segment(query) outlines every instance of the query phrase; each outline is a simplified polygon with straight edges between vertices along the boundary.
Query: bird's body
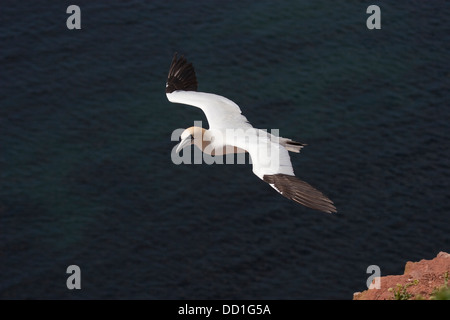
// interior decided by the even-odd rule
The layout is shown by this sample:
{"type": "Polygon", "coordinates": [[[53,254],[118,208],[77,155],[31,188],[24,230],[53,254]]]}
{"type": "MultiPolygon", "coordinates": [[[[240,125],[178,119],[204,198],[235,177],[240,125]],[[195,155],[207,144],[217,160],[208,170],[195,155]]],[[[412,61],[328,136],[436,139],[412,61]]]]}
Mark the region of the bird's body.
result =
{"type": "Polygon", "coordinates": [[[254,128],[242,114],[238,105],[232,101],[219,95],[201,92],[197,92],[197,81],[193,66],[182,57],[178,58],[175,54],[170,68],[166,88],[166,95],[170,102],[190,105],[200,108],[205,114],[209,124],[209,129],[194,127],[186,129],[181,136],[181,141],[176,152],[188,145],[194,144],[204,152],[213,155],[221,155],[229,153],[238,153],[249,152],[252,163],[252,169],[255,175],[272,186],[276,190],[284,196],[308,207],[326,212],[337,212],[333,202],[319,191],[307,183],[296,178],[293,170],[288,151],[299,153],[304,144],[286,138],[278,137],[264,130],[254,128]]]}

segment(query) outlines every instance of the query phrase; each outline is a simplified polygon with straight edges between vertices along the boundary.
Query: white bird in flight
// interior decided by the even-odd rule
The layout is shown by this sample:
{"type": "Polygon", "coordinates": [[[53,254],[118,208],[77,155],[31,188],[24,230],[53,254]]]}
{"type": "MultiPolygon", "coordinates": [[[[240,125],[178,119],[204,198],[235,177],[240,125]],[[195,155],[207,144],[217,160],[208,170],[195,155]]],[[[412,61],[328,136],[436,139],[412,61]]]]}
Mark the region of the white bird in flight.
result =
{"type": "Polygon", "coordinates": [[[262,130],[254,128],[242,114],[239,106],[232,101],[222,96],[209,93],[197,92],[197,81],[193,65],[182,56],[179,58],[175,53],[170,67],[166,87],[166,94],[169,102],[191,105],[199,108],[205,113],[209,126],[208,130],[198,127],[190,127],[181,134],[181,141],[176,150],[177,154],[186,146],[193,144],[200,148],[205,153],[212,155],[221,155],[229,153],[239,153],[248,152],[251,159],[253,173],[268,184],[285,197],[313,209],[329,213],[338,212],[332,201],[321,192],[295,176],[288,151],[299,153],[304,144],[299,143],[287,138],[277,137],[262,130]]]}

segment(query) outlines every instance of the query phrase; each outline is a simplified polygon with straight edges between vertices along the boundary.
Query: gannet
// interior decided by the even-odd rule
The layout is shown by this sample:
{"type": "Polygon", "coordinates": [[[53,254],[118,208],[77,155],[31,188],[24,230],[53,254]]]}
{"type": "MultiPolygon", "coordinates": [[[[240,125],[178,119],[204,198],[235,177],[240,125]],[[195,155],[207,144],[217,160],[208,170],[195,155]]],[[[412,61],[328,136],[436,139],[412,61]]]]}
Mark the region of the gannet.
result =
{"type": "Polygon", "coordinates": [[[320,191],[295,176],[288,151],[299,153],[301,149],[305,145],[286,138],[277,137],[264,130],[254,128],[248,121],[237,104],[223,96],[197,91],[198,84],[194,68],[183,56],[179,57],[175,53],[170,67],[166,85],[166,96],[170,102],[189,105],[200,108],[205,114],[210,128],[192,127],[185,129],[181,135],[181,141],[175,150],[178,154],[184,147],[194,144],[204,152],[213,155],[248,152],[251,159],[253,173],[285,197],[310,208],[329,213],[337,212],[336,208],[331,200],[320,191]]]}

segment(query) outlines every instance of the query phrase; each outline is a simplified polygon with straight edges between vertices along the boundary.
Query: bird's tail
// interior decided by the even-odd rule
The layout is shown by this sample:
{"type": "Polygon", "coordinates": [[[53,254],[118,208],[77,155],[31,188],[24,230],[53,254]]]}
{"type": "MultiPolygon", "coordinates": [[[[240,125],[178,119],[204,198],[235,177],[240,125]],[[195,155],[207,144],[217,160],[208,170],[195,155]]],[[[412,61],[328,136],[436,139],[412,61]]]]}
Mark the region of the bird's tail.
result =
{"type": "Polygon", "coordinates": [[[282,145],[289,151],[291,152],[300,153],[300,151],[306,144],[301,143],[294,141],[290,139],[284,138],[279,139],[281,140],[281,145],[282,145]]]}

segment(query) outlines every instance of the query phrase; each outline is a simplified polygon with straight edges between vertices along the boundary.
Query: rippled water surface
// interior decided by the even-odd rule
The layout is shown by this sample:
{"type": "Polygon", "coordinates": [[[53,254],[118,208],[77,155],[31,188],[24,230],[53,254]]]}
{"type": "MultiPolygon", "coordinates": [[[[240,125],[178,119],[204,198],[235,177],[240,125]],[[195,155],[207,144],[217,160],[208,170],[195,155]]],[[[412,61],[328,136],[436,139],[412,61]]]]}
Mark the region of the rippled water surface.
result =
{"type": "Polygon", "coordinates": [[[73,3],[34,1],[26,5],[16,1],[4,1],[0,13],[0,299],[95,298],[152,299],[214,298],[243,299],[351,299],[353,292],[365,290],[368,265],[379,265],[382,275],[402,273],[406,260],[430,259],[440,251],[450,251],[450,169],[449,158],[450,112],[449,99],[450,5],[443,1],[380,1],[382,30],[367,30],[366,2],[350,1],[340,4],[328,1],[80,1],[82,30],[66,29],[66,7],[73,3]],[[169,103],[164,95],[165,79],[174,51],[185,54],[196,67],[200,90],[224,95],[237,103],[254,127],[279,130],[281,135],[309,144],[302,152],[291,157],[297,175],[323,191],[336,203],[339,213],[330,215],[307,209],[278,195],[252,173],[250,165],[173,165],[170,154],[176,142],[170,139],[173,129],[191,127],[195,119],[207,121],[198,109],[169,103]],[[72,291],[66,289],[66,266],[77,264],[82,272],[82,290],[72,291]]]}

